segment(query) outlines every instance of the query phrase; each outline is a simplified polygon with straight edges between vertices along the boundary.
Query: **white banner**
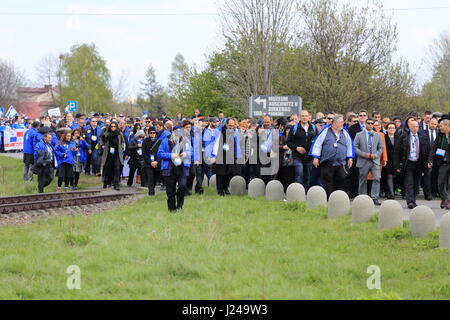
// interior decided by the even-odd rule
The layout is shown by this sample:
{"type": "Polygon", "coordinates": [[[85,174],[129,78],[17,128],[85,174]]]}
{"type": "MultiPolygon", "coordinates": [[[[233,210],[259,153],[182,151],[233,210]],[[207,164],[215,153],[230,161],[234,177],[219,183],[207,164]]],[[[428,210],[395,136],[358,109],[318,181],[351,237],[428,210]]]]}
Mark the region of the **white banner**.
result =
{"type": "Polygon", "coordinates": [[[23,150],[24,136],[25,131],[26,133],[26,129],[13,129],[9,127],[6,127],[4,133],[4,147],[5,151],[18,150],[23,150]]]}
{"type": "Polygon", "coordinates": [[[55,108],[53,109],[49,109],[48,111],[48,115],[51,117],[55,116],[56,117],[60,117],[61,115],[60,109],[59,108],[55,108]]]}

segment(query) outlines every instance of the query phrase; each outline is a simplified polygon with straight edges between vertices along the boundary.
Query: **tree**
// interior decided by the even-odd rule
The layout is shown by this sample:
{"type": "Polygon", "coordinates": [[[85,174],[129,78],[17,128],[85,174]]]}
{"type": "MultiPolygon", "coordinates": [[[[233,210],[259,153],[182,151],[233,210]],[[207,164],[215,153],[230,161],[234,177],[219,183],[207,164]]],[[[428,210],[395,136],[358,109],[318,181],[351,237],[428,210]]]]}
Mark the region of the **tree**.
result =
{"type": "Polygon", "coordinates": [[[141,98],[144,105],[149,112],[160,115],[167,110],[164,102],[162,101],[163,97],[163,88],[156,80],[156,76],[155,69],[150,64],[146,71],[145,77],[145,81],[141,82],[141,98]]]}
{"type": "Polygon", "coordinates": [[[223,82],[219,77],[218,72],[215,68],[207,67],[203,72],[198,72],[194,69],[192,69],[187,80],[185,95],[183,97],[182,104],[188,107],[182,111],[186,114],[193,115],[196,108],[199,108],[204,115],[215,115],[220,111],[224,112],[229,116],[235,116],[239,117],[245,115],[245,113],[238,111],[242,109],[237,107],[237,99],[227,96],[226,92],[223,86],[223,82]]]}
{"type": "Polygon", "coordinates": [[[323,111],[345,112],[352,110],[366,109],[390,112],[395,108],[402,110],[407,107],[404,103],[408,97],[414,94],[413,87],[414,82],[407,65],[404,61],[393,62],[393,56],[396,50],[397,40],[397,30],[390,17],[386,16],[381,5],[376,3],[365,5],[361,7],[354,7],[349,4],[341,4],[336,0],[311,0],[302,3],[298,6],[302,27],[297,34],[297,46],[304,55],[300,59],[300,68],[295,69],[298,73],[296,74],[299,92],[306,95],[315,108],[319,108],[323,111]]]}
{"type": "Polygon", "coordinates": [[[58,56],[50,54],[41,59],[35,69],[36,75],[37,85],[44,87],[46,85],[50,85],[58,90],[60,94],[55,96],[54,90],[50,90],[52,97],[53,102],[59,107],[64,107],[64,102],[62,94],[62,76],[63,72],[62,67],[63,67],[62,62],[63,55],[58,56]]]}
{"type": "Polygon", "coordinates": [[[12,62],[7,61],[0,59],[0,105],[5,105],[11,102],[16,96],[16,92],[18,88],[25,85],[26,81],[24,74],[19,70],[15,66],[12,62]]]}
{"type": "Polygon", "coordinates": [[[250,95],[272,95],[274,91],[273,83],[278,74],[282,72],[281,67],[284,55],[292,39],[292,30],[294,26],[294,2],[289,0],[228,0],[222,2],[221,11],[223,34],[226,41],[225,49],[214,56],[212,60],[215,65],[220,67],[220,71],[224,73],[224,79],[226,87],[230,94],[239,97],[243,106],[250,95]]]}
{"type": "Polygon", "coordinates": [[[186,107],[182,102],[186,93],[187,80],[189,76],[189,67],[185,61],[184,57],[179,52],[172,63],[172,71],[169,77],[169,94],[172,98],[171,109],[183,112],[186,107]]]}
{"type": "Polygon", "coordinates": [[[111,77],[105,61],[99,54],[95,44],[83,44],[81,45],[76,45],[71,48],[71,52],[63,56],[63,66],[64,82],[63,93],[65,100],[75,100],[79,102],[81,112],[86,113],[92,111],[97,112],[108,112],[108,107],[112,101],[112,93],[110,87],[110,81],[111,77]]]}
{"type": "Polygon", "coordinates": [[[128,101],[128,99],[130,95],[130,86],[128,74],[126,71],[122,71],[116,83],[113,88],[113,98],[116,103],[122,103],[128,101]]]}
{"type": "Polygon", "coordinates": [[[435,40],[430,49],[430,54],[432,66],[433,74],[431,81],[424,85],[422,92],[422,105],[426,108],[437,111],[448,112],[450,109],[450,32],[446,32],[441,34],[439,38],[435,40]]]}

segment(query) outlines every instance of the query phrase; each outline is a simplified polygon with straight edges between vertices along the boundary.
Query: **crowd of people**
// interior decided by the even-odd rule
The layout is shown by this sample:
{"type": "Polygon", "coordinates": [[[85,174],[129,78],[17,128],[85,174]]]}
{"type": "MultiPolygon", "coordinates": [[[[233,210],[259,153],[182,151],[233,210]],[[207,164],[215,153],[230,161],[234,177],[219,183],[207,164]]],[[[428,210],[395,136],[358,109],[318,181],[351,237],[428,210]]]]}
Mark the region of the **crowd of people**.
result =
{"type": "Polygon", "coordinates": [[[135,183],[148,188],[148,194],[153,197],[157,186],[167,192],[169,212],[183,209],[184,198],[192,193],[203,194],[204,180],[216,175],[217,195],[228,196],[230,180],[235,176],[243,176],[247,183],[258,177],[267,183],[272,180],[279,180],[286,189],[292,182],[301,183],[307,190],[313,186],[323,186],[328,195],[337,190],[345,190],[352,199],[361,194],[370,195],[376,205],[380,205],[380,198],[392,199],[403,197],[411,209],[417,206],[416,200],[421,186],[426,200],[441,198],[441,207],[450,210],[449,184],[450,180],[450,114],[410,112],[406,117],[384,117],[378,112],[369,113],[365,110],[344,115],[318,113],[314,116],[306,110],[286,118],[273,119],[270,115],[259,119],[246,118],[242,119],[228,118],[222,113],[212,116],[205,116],[197,109],[194,115],[185,118],[180,112],[173,119],[165,116],[158,118],[146,116],[133,118],[122,115],[94,114],[90,116],[68,113],[62,118],[41,117],[38,121],[24,121],[18,116],[10,125],[27,128],[24,138],[24,180],[33,180],[33,173],[37,175],[39,193],[52,182],[55,170],[58,178],[58,191],[77,190],[80,174],[101,176],[104,188],[120,189],[122,177],[127,176],[127,185],[131,186],[135,183]]]}

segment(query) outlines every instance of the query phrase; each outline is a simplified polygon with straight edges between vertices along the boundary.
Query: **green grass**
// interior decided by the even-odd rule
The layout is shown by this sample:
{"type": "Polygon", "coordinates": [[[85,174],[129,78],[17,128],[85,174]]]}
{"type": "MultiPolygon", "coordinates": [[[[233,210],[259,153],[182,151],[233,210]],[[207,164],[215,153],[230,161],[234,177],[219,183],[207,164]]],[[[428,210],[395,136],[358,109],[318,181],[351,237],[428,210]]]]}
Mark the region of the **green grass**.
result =
{"type": "MultiPolygon", "coordinates": [[[[6,157],[0,157],[0,196],[7,196],[24,194],[37,193],[37,175],[33,176],[34,181],[28,182],[23,181],[23,161],[6,157]]],[[[79,188],[83,189],[97,185],[99,185],[99,179],[95,177],[87,177],[82,174],[80,178],[79,188]]],[[[51,185],[45,188],[45,192],[56,192],[57,184],[57,178],[56,176],[51,185]]]]}
{"type": "Polygon", "coordinates": [[[366,300],[389,299],[450,299],[450,251],[435,249],[436,232],[424,239],[414,239],[404,230],[380,232],[375,222],[352,226],[350,216],[328,221],[324,208],[308,212],[303,204],[268,203],[263,199],[252,199],[245,197],[218,198],[211,189],[203,195],[187,198],[184,212],[171,215],[167,212],[165,195],[143,199],[133,204],[99,215],[84,217],[57,217],[25,226],[0,228],[0,299],[361,299],[366,300]],[[67,268],[75,264],[81,268],[81,290],[70,291],[66,288],[67,268]],[[381,268],[381,292],[367,290],[366,284],[368,277],[367,268],[374,264],[381,268]]]}

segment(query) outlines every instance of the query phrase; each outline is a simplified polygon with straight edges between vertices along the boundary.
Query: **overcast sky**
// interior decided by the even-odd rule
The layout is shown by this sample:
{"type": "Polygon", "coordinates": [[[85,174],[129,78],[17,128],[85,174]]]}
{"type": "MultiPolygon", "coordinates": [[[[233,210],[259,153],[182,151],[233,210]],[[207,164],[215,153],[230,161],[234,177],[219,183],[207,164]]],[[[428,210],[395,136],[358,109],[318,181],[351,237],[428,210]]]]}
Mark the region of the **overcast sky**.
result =
{"type": "MultiPolygon", "coordinates": [[[[74,43],[94,42],[110,68],[115,82],[123,71],[128,74],[130,82],[136,85],[144,76],[145,70],[150,63],[155,67],[159,83],[166,84],[173,59],[178,52],[184,55],[188,63],[203,67],[207,55],[221,46],[220,26],[217,15],[216,0],[159,0],[102,0],[58,1],[42,0],[38,1],[24,0],[7,1],[3,0],[0,3],[0,13],[8,12],[35,13],[110,13],[125,12],[175,14],[211,14],[207,15],[111,16],[41,15],[0,15],[0,58],[9,59],[22,69],[31,80],[35,80],[35,67],[44,56],[68,52],[74,43]]],[[[398,26],[399,38],[399,56],[406,58],[421,82],[430,77],[428,65],[424,63],[424,57],[431,42],[443,31],[450,31],[450,0],[381,0],[386,9],[423,8],[416,10],[399,10],[393,12],[393,17],[398,26]],[[423,9],[431,7],[440,7],[441,9],[423,9]]],[[[358,5],[361,0],[351,0],[358,5]]]]}

